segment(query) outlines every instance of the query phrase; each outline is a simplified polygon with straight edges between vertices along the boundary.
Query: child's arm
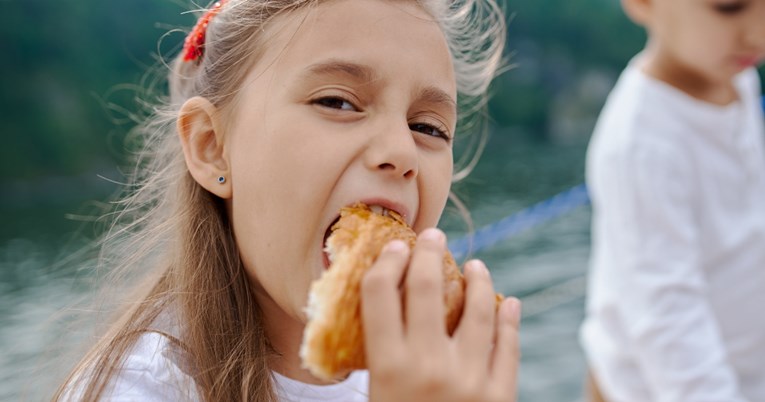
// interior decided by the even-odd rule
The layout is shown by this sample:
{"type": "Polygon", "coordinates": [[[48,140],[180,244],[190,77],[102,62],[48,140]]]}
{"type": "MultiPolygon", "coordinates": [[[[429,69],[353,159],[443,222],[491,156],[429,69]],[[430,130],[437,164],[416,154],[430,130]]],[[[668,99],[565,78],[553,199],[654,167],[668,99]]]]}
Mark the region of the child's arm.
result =
{"type": "Polygon", "coordinates": [[[440,401],[515,401],[518,358],[518,327],[520,308],[517,299],[506,299],[495,313],[495,294],[489,273],[481,262],[474,261],[467,265],[465,275],[467,284],[465,310],[460,323],[453,337],[448,337],[444,322],[442,265],[445,242],[443,234],[430,229],[421,235],[415,248],[410,252],[404,244],[385,248],[375,264],[366,275],[362,284],[362,314],[364,322],[368,364],[370,373],[370,401],[440,401]],[[407,300],[402,308],[398,286],[402,281],[407,290],[407,300]],[[404,323],[403,310],[407,316],[404,323]]]}

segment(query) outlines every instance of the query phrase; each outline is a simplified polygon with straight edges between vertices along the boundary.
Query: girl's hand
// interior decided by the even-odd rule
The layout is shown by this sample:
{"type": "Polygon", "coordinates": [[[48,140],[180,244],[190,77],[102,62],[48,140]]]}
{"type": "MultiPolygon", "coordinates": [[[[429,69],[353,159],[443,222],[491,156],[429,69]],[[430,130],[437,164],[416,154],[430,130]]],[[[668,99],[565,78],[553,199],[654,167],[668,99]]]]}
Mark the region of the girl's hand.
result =
{"type": "Polygon", "coordinates": [[[465,266],[466,293],[464,310],[460,323],[452,337],[448,336],[444,320],[442,261],[445,250],[445,235],[437,229],[428,229],[421,233],[415,247],[411,252],[403,242],[395,241],[387,245],[362,282],[362,317],[365,330],[366,356],[370,374],[370,402],[433,401],[515,401],[517,369],[519,357],[518,334],[520,303],[517,299],[508,298],[495,313],[495,294],[488,270],[480,261],[471,261],[465,266]],[[402,309],[399,287],[402,279],[407,292],[407,299],[402,309]],[[405,308],[406,324],[402,313],[405,308]]]}

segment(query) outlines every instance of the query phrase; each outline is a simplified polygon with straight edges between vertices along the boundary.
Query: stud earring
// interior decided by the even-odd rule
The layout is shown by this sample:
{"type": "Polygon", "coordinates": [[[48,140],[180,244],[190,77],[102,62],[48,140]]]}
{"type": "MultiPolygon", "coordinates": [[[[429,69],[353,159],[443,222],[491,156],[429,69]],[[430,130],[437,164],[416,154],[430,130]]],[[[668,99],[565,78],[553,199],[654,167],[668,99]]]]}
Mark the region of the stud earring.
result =
{"type": "Polygon", "coordinates": [[[219,176],[217,180],[219,184],[224,184],[226,182],[226,178],[223,176],[219,176]]]}

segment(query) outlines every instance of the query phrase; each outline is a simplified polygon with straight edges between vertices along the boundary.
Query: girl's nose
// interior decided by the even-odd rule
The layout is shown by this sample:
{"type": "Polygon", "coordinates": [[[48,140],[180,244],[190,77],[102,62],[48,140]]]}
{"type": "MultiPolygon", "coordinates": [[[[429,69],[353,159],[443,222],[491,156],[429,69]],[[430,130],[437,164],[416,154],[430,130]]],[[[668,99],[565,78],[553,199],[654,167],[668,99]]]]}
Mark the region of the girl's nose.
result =
{"type": "Polygon", "coordinates": [[[392,177],[408,179],[412,179],[416,177],[418,173],[418,158],[417,145],[409,127],[407,122],[406,124],[398,124],[394,127],[387,128],[374,135],[366,151],[365,162],[369,169],[381,172],[392,177]]]}

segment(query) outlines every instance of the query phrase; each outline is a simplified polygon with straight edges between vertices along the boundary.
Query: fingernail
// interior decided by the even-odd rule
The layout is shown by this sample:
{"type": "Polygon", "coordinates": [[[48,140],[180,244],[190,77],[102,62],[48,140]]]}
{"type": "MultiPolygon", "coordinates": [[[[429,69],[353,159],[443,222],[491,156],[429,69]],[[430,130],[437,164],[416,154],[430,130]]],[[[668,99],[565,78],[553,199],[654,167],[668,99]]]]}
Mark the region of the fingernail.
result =
{"type": "Polygon", "coordinates": [[[482,261],[478,260],[470,260],[466,265],[466,269],[467,269],[477,274],[488,277],[490,276],[488,269],[482,261]]]}
{"type": "Polygon", "coordinates": [[[404,242],[401,240],[396,239],[391,241],[387,243],[383,249],[383,252],[401,253],[406,251],[408,249],[408,245],[404,242]]]}
{"type": "Polygon", "coordinates": [[[516,298],[508,298],[508,300],[504,302],[502,314],[503,319],[507,320],[517,326],[518,322],[520,321],[521,311],[521,302],[516,298]]]}
{"type": "Polygon", "coordinates": [[[429,228],[420,233],[419,239],[438,242],[440,243],[444,242],[445,236],[441,230],[434,228],[429,228]]]}

